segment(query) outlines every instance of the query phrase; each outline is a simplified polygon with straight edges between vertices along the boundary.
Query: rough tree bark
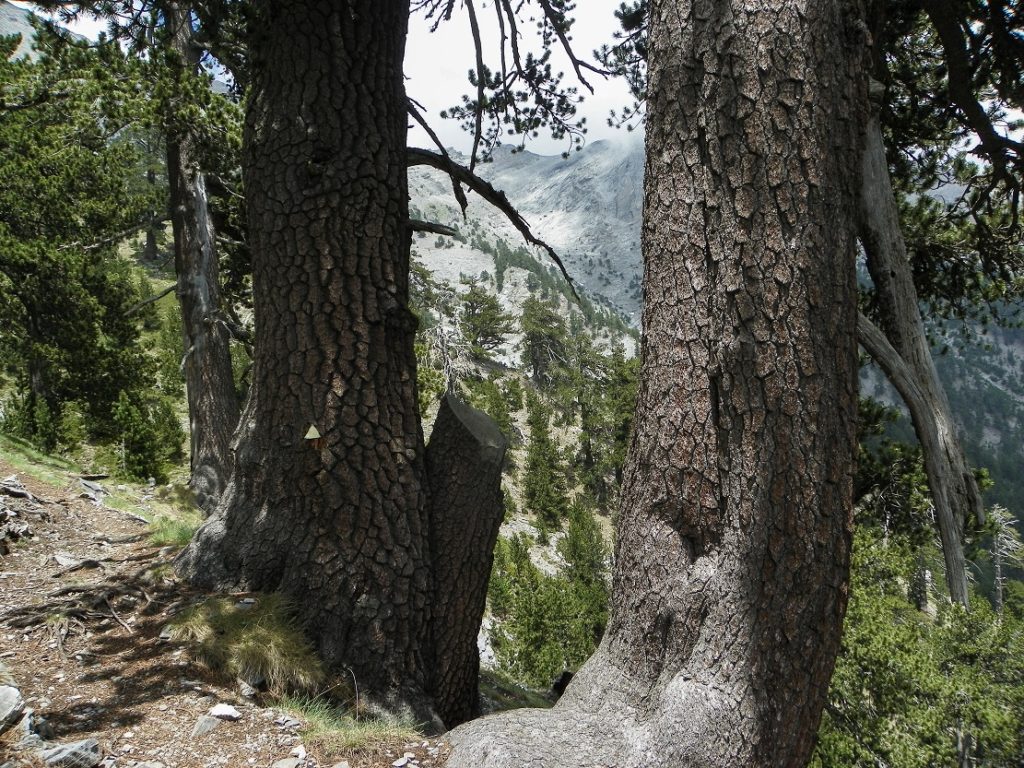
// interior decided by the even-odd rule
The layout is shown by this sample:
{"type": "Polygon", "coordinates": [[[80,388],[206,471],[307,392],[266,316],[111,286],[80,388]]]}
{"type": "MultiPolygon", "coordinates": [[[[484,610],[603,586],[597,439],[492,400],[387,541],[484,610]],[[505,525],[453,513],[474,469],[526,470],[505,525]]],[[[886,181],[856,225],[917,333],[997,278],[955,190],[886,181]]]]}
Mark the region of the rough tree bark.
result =
{"type": "Polygon", "coordinates": [[[876,292],[882,330],[899,357],[898,361],[879,358],[873,350],[866,347],[899,391],[904,394],[894,375],[912,378],[925,403],[916,408],[905,397],[923,453],[945,560],[947,585],[952,599],[966,608],[970,602],[962,544],[963,522],[972,517],[984,522],[984,511],[978,487],[958,439],[956,426],[946,394],[938,377],[925,331],[895,201],[878,116],[873,115],[866,130],[859,203],[859,232],[876,292]],[[893,370],[896,366],[906,368],[898,374],[893,370]]]}
{"type": "Polygon", "coordinates": [[[856,2],[796,0],[780,3],[662,0],[651,2],[644,230],[645,288],[643,362],[635,425],[623,486],[610,623],[601,646],[552,711],[523,710],[469,723],[450,734],[455,750],[448,766],[803,766],[809,758],[839,643],[848,585],[856,406],[855,214],[861,130],[866,119],[865,37],[856,2]]]}
{"type": "Polygon", "coordinates": [[[402,68],[409,1],[264,0],[254,4],[250,44],[252,78],[246,117],[243,164],[252,250],[255,340],[251,390],[236,443],[232,481],[219,509],[183,554],[180,568],[198,585],[282,591],[293,596],[308,632],[328,666],[351,669],[361,690],[384,694],[387,706],[422,700],[429,673],[419,645],[428,630],[426,607],[431,597],[422,434],[418,420],[413,340],[416,320],[407,308],[408,255],[406,163],[406,103],[402,68]],[[305,439],[310,425],[323,437],[305,439]]]}
{"type": "Polygon", "coordinates": [[[464,635],[479,628],[499,508],[471,508],[497,501],[498,474],[493,465],[499,443],[482,415],[451,404],[438,429],[438,445],[426,460],[419,418],[413,341],[417,320],[407,307],[410,235],[406,173],[406,99],[402,69],[409,0],[264,0],[254,4],[250,37],[251,89],[248,97],[243,161],[253,267],[255,342],[251,389],[236,441],[232,479],[220,505],[180,557],[179,570],[198,586],[280,591],[293,598],[301,622],[328,666],[357,681],[362,701],[438,724],[437,711],[457,720],[472,708],[464,635]],[[476,489],[462,472],[477,468],[476,489]],[[427,483],[425,462],[439,477],[427,483]]]}
{"type": "Polygon", "coordinates": [[[435,653],[433,669],[436,712],[449,728],[479,716],[479,653],[477,639],[484,610],[493,554],[504,512],[501,474],[507,443],[494,421],[485,414],[462,403],[452,394],[445,395],[431,433],[426,459],[429,493],[431,549],[435,556],[435,595],[432,612],[432,631],[435,653]]]}
{"type": "MultiPolygon", "coordinates": [[[[234,385],[227,326],[219,319],[221,303],[217,256],[208,210],[205,180],[198,166],[195,139],[188,131],[170,130],[167,137],[167,162],[178,298],[181,311],[185,353],[183,364],[189,410],[191,487],[201,508],[208,513],[213,511],[228,482],[230,470],[231,440],[239,419],[239,404],[234,385]]],[[[168,29],[170,58],[182,77],[194,75],[199,63],[198,49],[193,43],[189,3],[165,2],[162,9],[168,29]]]]}

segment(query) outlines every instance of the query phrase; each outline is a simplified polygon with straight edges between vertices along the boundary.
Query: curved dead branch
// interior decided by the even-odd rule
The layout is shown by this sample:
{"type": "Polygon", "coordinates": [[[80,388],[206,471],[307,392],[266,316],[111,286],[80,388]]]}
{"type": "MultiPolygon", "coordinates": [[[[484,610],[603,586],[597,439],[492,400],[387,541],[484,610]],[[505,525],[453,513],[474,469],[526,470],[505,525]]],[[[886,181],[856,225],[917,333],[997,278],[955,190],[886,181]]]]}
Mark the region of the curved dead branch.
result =
{"type": "Polygon", "coordinates": [[[543,248],[557,266],[577,301],[580,299],[573,281],[559,256],[549,244],[534,235],[528,224],[519,212],[509,201],[505,194],[464,166],[455,162],[450,156],[419,148],[409,148],[407,152],[407,167],[424,166],[432,167],[449,175],[453,180],[465,185],[502,213],[529,243],[543,248]]]}

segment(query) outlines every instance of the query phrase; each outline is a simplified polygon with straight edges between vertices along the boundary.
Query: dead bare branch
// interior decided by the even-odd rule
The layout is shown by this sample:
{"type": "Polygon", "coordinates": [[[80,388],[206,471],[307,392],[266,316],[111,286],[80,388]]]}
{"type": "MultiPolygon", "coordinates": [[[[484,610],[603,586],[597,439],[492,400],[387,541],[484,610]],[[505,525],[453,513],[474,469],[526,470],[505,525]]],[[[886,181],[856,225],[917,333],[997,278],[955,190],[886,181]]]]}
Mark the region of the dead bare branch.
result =
{"type": "Polygon", "coordinates": [[[446,173],[465,185],[506,216],[528,243],[541,247],[555,263],[569,286],[575,299],[580,300],[574,282],[568,273],[561,259],[552,247],[544,241],[534,235],[528,224],[519,212],[510,202],[505,194],[477,175],[470,169],[455,162],[449,157],[420,148],[409,148],[407,152],[407,163],[408,167],[421,166],[429,166],[446,173]]]}
{"type": "Polygon", "coordinates": [[[177,288],[176,284],[172,284],[156,294],[143,300],[129,308],[124,314],[125,317],[130,317],[149,305],[157,302],[172,292],[177,288]]]}
{"type": "Polygon", "coordinates": [[[429,222],[420,220],[410,219],[408,225],[412,231],[423,232],[427,232],[441,235],[454,237],[458,234],[456,230],[450,227],[433,222],[429,222]]]}

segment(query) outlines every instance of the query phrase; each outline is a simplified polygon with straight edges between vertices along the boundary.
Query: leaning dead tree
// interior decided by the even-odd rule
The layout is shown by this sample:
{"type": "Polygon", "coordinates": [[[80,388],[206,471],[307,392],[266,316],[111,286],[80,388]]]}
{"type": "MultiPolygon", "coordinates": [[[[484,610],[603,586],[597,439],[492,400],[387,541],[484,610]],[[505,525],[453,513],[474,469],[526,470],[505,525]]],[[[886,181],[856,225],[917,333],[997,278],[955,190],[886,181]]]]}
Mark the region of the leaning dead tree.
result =
{"type": "MultiPolygon", "coordinates": [[[[180,306],[185,354],[182,362],[189,410],[190,440],[190,484],[199,506],[209,513],[215,508],[229,480],[231,443],[238,420],[240,406],[234,383],[228,326],[222,319],[222,303],[217,250],[209,210],[205,176],[199,165],[198,139],[172,114],[167,120],[175,126],[167,130],[166,147],[178,301],[180,306]]],[[[198,74],[201,51],[194,40],[191,3],[163,0],[157,4],[167,42],[164,53],[172,80],[181,90],[186,82],[198,74]]],[[[165,106],[168,112],[183,108],[180,93],[165,106]]]]}
{"type": "Polygon", "coordinates": [[[871,118],[866,131],[859,210],[859,232],[876,295],[884,333],[880,333],[863,315],[857,323],[860,342],[896,388],[909,409],[923,456],[945,560],[946,581],[953,601],[967,608],[969,596],[963,545],[963,521],[969,517],[983,521],[984,515],[980,492],[959,441],[957,428],[947,397],[937,373],[923,321],[892,189],[878,116],[871,118]]]}
{"type": "Polygon", "coordinates": [[[876,47],[871,74],[873,116],[866,133],[859,212],[859,232],[872,282],[872,317],[891,349],[869,347],[873,333],[864,325],[865,346],[906,400],[921,447],[946,562],[946,578],[951,598],[967,608],[969,596],[962,549],[965,523],[985,524],[985,510],[971,466],[966,459],[946,393],[938,377],[921,308],[925,302],[939,307],[939,315],[968,316],[978,307],[987,307],[997,318],[1001,310],[992,304],[1017,295],[1021,268],[1019,208],[1024,168],[1024,147],[1006,127],[1007,110],[1020,107],[1019,74],[1024,48],[1017,33],[1021,21],[998,3],[969,4],[948,0],[926,0],[918,4],[895,5],[879,0],[867,15],[876,47]],[[912,243],[913,217],[903,221],[889,165],[898,172],[904,196],[928,203],[938,213],[912,243]],[[933,189],[958,189],[955,200],[936,200],[933,189]],[[921,399],[915,403],[906,386],[910,379],[921,399]],[[908,39],[916,42],[912,51],[905,50],[908,39]]]}

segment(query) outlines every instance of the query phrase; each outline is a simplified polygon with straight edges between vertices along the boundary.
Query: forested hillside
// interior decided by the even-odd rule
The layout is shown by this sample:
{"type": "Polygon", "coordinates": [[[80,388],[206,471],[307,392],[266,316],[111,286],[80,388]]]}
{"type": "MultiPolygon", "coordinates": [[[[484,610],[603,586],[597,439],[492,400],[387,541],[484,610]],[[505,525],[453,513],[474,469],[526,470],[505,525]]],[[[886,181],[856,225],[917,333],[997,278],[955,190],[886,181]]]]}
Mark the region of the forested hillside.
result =
{"type": "MultiPolygon", "coordinates": [[[[568,58],[579,78],[623,74],[648,106],[648,136],[588,142],[573,118],[576,93],[548,64],[551,49],[571,53],[572,3],[497,3],[497,47],[484,45],[473,2],[465,2],[480,58],[463,105],[449,111],[469,128],[473,150],[407,146],[405,125],[430,123],[404,89],[402,61],[408,2],[261,2],[49,3],[105,18],[111,35],[94,42],[69,35],[0,0],[0,469],[0,734],[0,766],[265,764],[286,768],[330,766],[713,765],[728,768],[1019,766],[1024,760],[1024,332],[1015,323],[1021,300],[1018,145],[990,138],[980,167],[971,161],[959,110],[944,105],[950,32],[930,5],[900,7],[878,21],[879,63],[868,64],[859,10],[781,8],[769,22],[754,9],[725,2],[737,25],[711,28],[692,7],[660,0],[623,5],[621,38],[592,65],[568,58]],[[549,158],[497,142],[510,129],[567,136],[575,151],[549,158]],[[540,60],[517,49],[524,12],[538,14],[540,60]],[[861,69],[887,70],[885,98],[861,69]],[[678,84],[685,71],[702,83],[700,99],[678,84]]],[[[998,71],[975,59],[972,85],[1018,108],[1020,71],[1000,50],[998,71]]],[[[998,22],[955,4],[978,47],[998,22]]],[[[456,4],[430,0],[412,6],[435,26],[457,13],[456,4]]]]}
{"type": "MultiPolygon", "coordinates": [[[[511,154],[507,148],[497,152],[481,173],[508,192],[544,237],[558,249],[576,280],[639,327],[641,301],[640,216],[638,191],[642,184],[643,146],[638,137],[594,143],[567,158],[538,156],[528,151],[511,154]]],[[[952,400],[953,409],[971,461],[988,470],[994,485],[986,491],[987,504],[1002,504],[1020,518],[1024,503],[1024,388],[1021,365],[1024,354],[1024,335],[1013,307],[1004,307],[1005,325],[967,321],[965,325],[935,320],[932,350],[941,379],[952,400]]],[[[899,397],[876,371],[866,367],[861,379],[864,392],[899,407],[899,397]]],[[[482,205],[471,208],[471,220],[480,221],[514,243],[514,233],[503,219],[482,205]]],[[[913,430],[907,419],[891,427],[893,437],[914,443],[913,430]]],[[[414,180],[414,201],[423,194],[414,180]]],[[[437,181],[433,194],[443,194],[443,185],[437,181]]],[[[448,212],[453,221],[457,213],[453,206],[448,212]]]]}

